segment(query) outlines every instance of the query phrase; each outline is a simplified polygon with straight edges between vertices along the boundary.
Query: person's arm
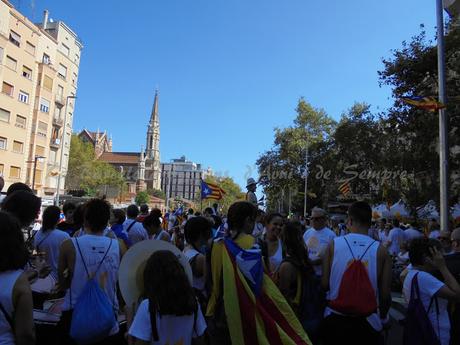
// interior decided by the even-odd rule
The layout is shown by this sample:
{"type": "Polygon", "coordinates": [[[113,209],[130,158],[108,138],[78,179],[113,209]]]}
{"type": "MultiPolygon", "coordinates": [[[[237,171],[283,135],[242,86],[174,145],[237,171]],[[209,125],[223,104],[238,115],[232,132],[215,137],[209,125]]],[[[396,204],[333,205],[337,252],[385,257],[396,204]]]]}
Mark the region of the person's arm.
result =
{"type": "Polygon", "coordinates": [[[322,272],[323,272],[321,285],[325,291],[329,291],[329,283],[331,270],[331,266],[333,261],[334,245],[334,241],[331,241],[328,246],[325,253],[323,263],[322,272]]]}
{"type": "Polygon", "coordinates": [[[436,249],[435,247],[431,247],[430,250],[432,258],[426,258],[426,261],[439,270],[443,276],[445,285],[436,293],[436,296],[442,298],[446,299],[450,301],[460,301],[460,286],[455,278],[448,269],[445,261],[444,257],[441,252],[436,249]]]}
{"type": "Polygon", "coordinates": [[[377,256],[377,260],[379,295],[379,307],[380,315],[381,319],[385,319],[391,306],[391,291],[392,269],[392,262],[390,257],[385,247],[383,246],[379,246],[377,256]]]}
{"type": "Polygon", "coordinates": [[[61,244],[59,257],[58,264],[58,283],[61,290],[67,290],[70,286],[71,280],[73,272],[75,260],[75,250],[71,239],[65,241],[61,244]]]}
{"type": "Polygon", "coordinates": [[[120,261],[121,259],[126,252],[127,250],[127,248],[124,241],[122,239],[118,239],[119,247],[119,251],[120,261]]]}
{"type": "Polygon", "coordinates": [[[297,280],[297,271],[295,267],[291,263],[287,262],[283,262],[279,267],[277,284],[280,291],[286,299],[292,308],[295,297],[295,292],[292,291],[292,286],[296,286],[297,280]]]}
{"type": "Polygon", "coordinates": [[[201,254],[197,254],[192,262],[192,267],[193,275],[199,278],[203,276],[204,276],[206,264],[206,258],[205,256],[201,254]]]}
{"type": "Polygon", "coordinates": [[[35,337],[33,315],[33,304],[31,288],[26,274],[21,274],[14,286],[13,291],[14,318],[13,322],[14,324],[15,344],[18,345],[31,345],[35,344],[35,337]]]}

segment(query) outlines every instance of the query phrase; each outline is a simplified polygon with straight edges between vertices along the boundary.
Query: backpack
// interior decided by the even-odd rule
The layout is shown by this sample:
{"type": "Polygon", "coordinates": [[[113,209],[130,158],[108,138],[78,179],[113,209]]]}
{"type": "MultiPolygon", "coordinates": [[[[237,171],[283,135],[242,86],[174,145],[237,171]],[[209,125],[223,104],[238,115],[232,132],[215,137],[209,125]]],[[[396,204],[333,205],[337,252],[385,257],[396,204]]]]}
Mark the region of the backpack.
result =
{"type": "Polygon", "coordinates": [[[91,276],[85,263],[77,238],[74,238],[88,277],[88,280],[73,309],[70,331],[70,337],[78,344],[88,344],[97,342],[102,340],[109,336],[111,331],[117,322],[112,304],[104,291],[99,286],[95,278],[97,273],[108,253],[112,244],[112,240],[102,259],[93,275],[91,276]]]}
{"type": "Polygon", "coordinates": [[[420,292],[418,283],[417,272],[412,279],[410,299],[407,311],[407,316],[405,320],[403,339],[403,345],[439,345],[441,344],[439,339],[428,316],[428,313],[431,308],[434,300],[436,306],[436,310],[438,314],[438,328],[439,326],[439,307],[437,298],[433,296],[427,311],[426,311],[420,298],[420,292]]]}
{"type": "Polygon", "coordinates": [[[304,267],[296,260],[288,256],[289,257],[284,258],[281,264],[284,262],[288,262],[297,268],[301,275],[301,285],[302,289],[301,294],[298,312],[299,320],[307,334],[312,338],[319,335],[320,327],[324,316],[324,312],[326,305],[326,295],[321,286],[321,279],[313,273],[306,272],[304,267]]]}
{"type": "Polygon", "coordinates": [[[342,277],[337,298],[329,302],[330,307],[336,311],[346,315],[367,317],[377,311],[377,303],[376,294],[372,285],[366,268],[361,260],[370,248],[377,241],[373,241],[366,249],[360,258],[356,258],[345,236],[343,237],[350,251],[353,258],[352,262],[346,269],[342,277]]]}

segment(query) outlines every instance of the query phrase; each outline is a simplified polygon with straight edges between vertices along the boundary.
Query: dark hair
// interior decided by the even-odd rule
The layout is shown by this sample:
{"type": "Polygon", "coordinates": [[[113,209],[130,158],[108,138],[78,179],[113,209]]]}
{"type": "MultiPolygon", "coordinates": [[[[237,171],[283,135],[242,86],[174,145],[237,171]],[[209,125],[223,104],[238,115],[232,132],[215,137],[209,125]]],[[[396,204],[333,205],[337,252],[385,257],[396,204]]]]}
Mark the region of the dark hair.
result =
{"type": "Polygon", "coordinates": [[[283,216],[279,213],[274,212],[269,214],[265,217],[265,223],[266,225],[270,224],[273,219],[279,217],[283,219],[283,216]]]}
{"type": "Polygon", "coordinates": [[[216,215],[212,215],[211,217],[213,218],[214,222],[213,228],[217,229],[221,226],[223,222],[222,223],[222,219],[221,217],[216,215]]]}
{"type": "Polygon", "coordinates": [[[140,212],[144,214],[149,212],[149,208],[147,204],[142,204],[140,207],[140,212]]]}
{"type": "Polygon", "coordinates": [[[0,272],[11,270],[23,269],[28,260],[28,252],[24,242],[24,236],[21,230],[20,224],[17,218],[6,212],[0,210],[0,272]]]}
{"type": "MultiPolygon", "coordinates": [[[[151,321],[156,317],[156,311],[161,315],[172,315],[177,316],[190,315],[196,312],[198,307],[194,291],[188,278],[183,268],[178,259],[171,251],[164,250],[154,252],[147,261],[144,271],[144,295],[149,301],[149,309],[151,321]]],[[[152,334],[154,332],[152,324],[152,334]]]]}
{"type": "Polygon", "coordinates": [[[157,216],[159,218],[163,217],[162,216],[162,213],[160,209],[156,208],[153,208],[150,212],[150,214],[157,216]]]}
{"type": "Polygon", "coordinates": [[[196,241],[202,236],[208,239],[211,237],[212,231],[211,223],[205,217],[200,216],[189,219],[186,223],[184,229],[184,233],[185,239],[187,243],[191,244],[196,241]]]}
{"type": "Polygon", "coordinates": [[[139,214],[139,209],[137,205],[133,204],[132,204],[128,206],[126,213],[128,218],[134,218],[138,216],[139,214]]]}
{"type": "Polygon", "coordinates": [[[210,207],[206,207],[208,208],[205,208],[204,213],[208,213],[208,214],[212,215],[214,214],[214,210],[210,207]]]}
{"type": "Polygon", "coordinates": [[[187,213],[190,215],[193,215],[194,214],[194,210],[191,208],[190,207],[187,213]]]}
{"type": "Polygon", "coordinates": [[[410,241],[409,246],[409,257],[411,265],[423,265],[425,257],[431,257],[431,254],[429,248],[433,248],[433,247],[437,248],[441,250],[442,248],[440,242],[434,239],[420,238],[415,238],[410,241]]]}
{"type": "Polygon", "coordinates": [[[11,184],[7,190],[6,195],[9,195],[15,192],[16,191],[26,191],[31,193],[33,192],[31,188],[27,185],[24,183],[20,182],[16,182],[16,183],[11,184]]]}
{"type": "Polygon", "coordinates": [[[201,216],[201,212],[197,211],[196,211],[194,215],[197,216],[201,216]]]}
{"type": "Polygon", "coordinates": [[[24,190],[17,190],[7,196],[4,200],[2,204],[2,209],[8,212],[16,217],[19,221],[22,227],[26,227],[30,225],[37,217],[40,211],[41,203],[41,199],[32,193],[24,190]]]}
{"type": "Polygon", "coordinates": [[[44,211],[42,217],[42,227],[43,231],[50,230],[54,229],[58,223],[60,219],[60,214],[61,212],[59,207],[57,206],[48,206],[44,211]]]}
{"type": "Polygon", "coordinates": [[[288,221],[283,227],[281,234],[281,240],[284,248],[285,254],[292,258],[296,262],[304,268],[304,272],[309,273],[314,273],[313,267],[309,259],[308,252],[305,243],[303,239],[303,235],[302,226],[300,222],[296,221],[288,221]]]}
{"type": "Polygon", "coordinates": [[[75,211],[75,210],[77,206],[72,202],[68,201],[64,203],[63,208],[63,213],[65,214],[69,211],[75,211]]]}
{"type": "Polygon", "coordinates": [[[161,216],[161,211],[159,216],[158,212],[154,210],[151,211],[153,212],[148,213],[150,214],[144,218],[143,223],[144,227],[156,226],[155,227],[162,225],[161,224],[160,218],[161,216]]]}
{"type": "Polygon", "coordinates": [[[355,202],[351,205],[350,206],[348,210],[348,216],[355,222],[361,225],[366,226],[370,226],[371,224],[372,214],[372,210],[370,206],[367,202],[362,201],[359,201],[355,202]]]}
{"type": "Polygon", "coordinates": [[[114,209],[113,211],[113,215],[115,219],[115,223],[118,224],[123,224],[126,219],[126,215],[123,209],[114,209]]]}
{"type": "Polygon", "coordinates": [[[229,229],[241,229],[244,225],[245,222],[248,217],[255,220],[257,213],[257,208],[251,203],[244,201],[239,201],[232,204],[228,210],[227,221],[229,229]]]}
{"type": "Polygon", "coordinates": [[[386,218],[382,218],[381,221],[382,222],[385,224],[387,223],[387,219],[386,218]]]}
{"type": "Polygon", "coordinates": [[[81,203],[77,205],[73,215],[73,220],[75,227],[76,230],[82,227],[84,222],[84,218],[85,206],[87,204],[81,203]]]}
{"type": "Polygon", "coordinates": [[[399,227],[400,225],[400,221],[399,220],[395,218],[394,220],[393,218],[393,222],[392,222],[395,227],[399,227]]]}
{"type": "Polygon", "coordinates": [[[99,232],[104,230],[107,225],[110,218],[111,210],[109,203],[104,200],[95,198],[90,200],[85,204],[84,209],[84,223],[89,226],[91,231],[95,232],[99,232]]]}

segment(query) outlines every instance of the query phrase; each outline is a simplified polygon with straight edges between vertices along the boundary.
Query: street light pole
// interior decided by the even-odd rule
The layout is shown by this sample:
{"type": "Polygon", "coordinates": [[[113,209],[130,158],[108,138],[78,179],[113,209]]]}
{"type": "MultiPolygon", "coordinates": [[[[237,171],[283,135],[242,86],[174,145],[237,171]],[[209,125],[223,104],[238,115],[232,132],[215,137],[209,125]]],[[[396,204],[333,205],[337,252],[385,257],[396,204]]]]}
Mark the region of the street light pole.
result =
{"type": "Polygon", "coordinates": [[[62,174],[63,162],[64,153],[65,141],[66,126],[67,118],[68,105],[69,99],[75,99],[78,97],[71,95],[66,97],[65,111],[63,128],[61,138],[61,150],[59,168],[58,182],[57,183],[55,205],[59,206],[59,199],[61,183],[62,174]]]}
{"type": "MultiPolygon", "coordinates": [[[[449,208],[448,203],[448,187],[449,183],[448,168],[449,151],[448,142],[448,116],[445,109],[439,109],[439,145],[440,173],[440,212],[441,230],[449,230],[449,224],[448,222],[449,218],[448,212],[449,208]]],[[[444,39],[443,0],[436,0],[437,30],[437,42],[438,64],[438,94],[439,102],[445,105],[446,104],[445,79],[445,58],[444,39]]]]}

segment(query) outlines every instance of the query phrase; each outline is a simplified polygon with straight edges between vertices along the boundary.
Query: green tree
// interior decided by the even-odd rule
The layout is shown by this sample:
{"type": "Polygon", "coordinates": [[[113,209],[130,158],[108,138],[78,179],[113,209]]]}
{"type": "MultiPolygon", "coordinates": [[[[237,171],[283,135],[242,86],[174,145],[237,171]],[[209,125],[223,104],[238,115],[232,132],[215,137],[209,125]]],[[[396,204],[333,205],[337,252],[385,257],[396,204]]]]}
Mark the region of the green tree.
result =
{"type": "Polygon", "coordinates": [[[164,191],[156,189],[151,189],[153,190],[148,190],[148,193],[153,196],[164,200],[166,199],[166,195],[164,191]]]}
{"type": "Polygon", "coordinates": [[[135,198],[135,202],[137,205],[148,204],[150,201],[150,196],[148,192],[146,191],[140,191],[136,194],[135,198]]]}
{"type": "Polygon", "coordinates": [[[124,180],[122,176],[116,169],[106,162],[96,160],[94,149],[90,143],[83,142],[77,135],[73,134],[71,140],[68,168],[66,179],[66,189],[80,189],[85,190],[86,194],[91,196],[96,194],[99,190],[103,194],[110,187],[120,188],[124,184],[124,180]]]}

